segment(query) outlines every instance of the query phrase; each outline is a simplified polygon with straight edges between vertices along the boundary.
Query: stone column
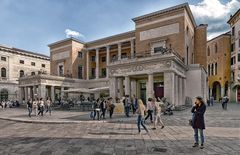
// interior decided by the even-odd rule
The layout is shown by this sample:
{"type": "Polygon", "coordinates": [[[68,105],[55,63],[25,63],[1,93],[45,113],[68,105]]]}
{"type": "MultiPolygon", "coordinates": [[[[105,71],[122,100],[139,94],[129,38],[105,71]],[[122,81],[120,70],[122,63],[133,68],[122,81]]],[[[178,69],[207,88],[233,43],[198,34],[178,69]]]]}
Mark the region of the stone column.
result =
{"type": "Polygon", "coordinates": [[[35,84],[33,87],[33,91],[34,99],[36,97],[37,91],[37,86],[35,84]]]}
{"type": "Polygon", "coordinates": [[[134,78],[134,80],[131,80],[131,94],[132,96],[135,95],[137,96],[137,82],[134,78]]]}
{"type": "Polygon", "coordinates": [[[100,78],[99,77],[99,49],[97,47],[96,52],[96,79],[100,78]]]}
{"type": "Polygon", "coordinates": [[[174,96],[175,98],[174,89],[174,78],[175,76],[173,72],[164,72],[164,95],[166,98],[168,102],[173,103],[174,103],[175,99],[174,96]]]}
{"type": "MultiPolygon", "coordinates": [[[[174,79],[174,84],[175,88],[174,91],[175,97],[175,101],[174,105],[177,106],[178,106],[180,102],[178,98],[179,94],[178,96],[179,92],[178,87],[178,76],[179,75],[175,74],[174,79]]],[[[165,86],[164,85],[164,87],[165,87],[165,86]]]]}
{"type": "Polygon", "coordinates": [[[64,87],[61,87],[61,98],[62,100],[64,96],[64,92],[62,91],[64,91],[64,87]]]}
{"type": "Polygon", "coordinates": [[[117,81],[116,77],[113,77],[109,79],[110,88],[109,89],[110,93],[110,97],[114,98],[113,99],[113,102],[116,102],[117,92],[117,81]]]}
{"type": "Polygon", "coordinates": [[[24,91],[25,97],[24,96],[26,102],[28,99],[28,87],[24,87],[24,91]]]}
{"type": "Polygon", "coordinates": [[[87,51],[86,54],[86,79],[89,80],[89,51],[87,51]]]}
{"type": "Polygon", "coordinates": [[[18,99],[21,103],[23,98],[24,97],[23,94],[23,88],[22,87],[18,87],[19,97],[18,99]]]}
{"type": "Polygon", "coordinates": [[[110,46],[106,46],[106,63],[107,67],[106,68],[107,78],[109,78],[109,71],[108,66],[110,63],[110,46]]]}
{"type": "Polygon", "coordinates": [[[185,106],[186,96],[186,78],[184,78],[182,79],[183,85],[182,93],[183,99],[183,103],[185,106]]]}
{"type": "Polygon", "coordinates": [[[38,88],[38,92],[39,96],[38,94],[39,98],[41,98],[45,99],[46,97],[46,85],[39,85],[38,88]]]}
{"type": "Polygon", "coordinates": [[[225,91],[225,88],[223,87],[221,87],[221,97],[224,97],[225,93],[224,95],[225,91]]]}
{"type": "Polygon", "coordinates": [[[125,86],[125,95],[130,95],[128,96],[132,95],[130,93],[130,77],[129,76],[125,76],[125,84],[124,82],[125,86]]]}
{"type": "Polygon", "coordinates": [[[121,60],[121,43],[118,43],[118,60],[121,60]]]}
{"type": "Polygon", "coordinates": [[[130,41],[131,45],[131,53],[130,51],[131,55],[131,58],[135,57],[134,56],[134,40],[132,40],[130,41]]]}
{"type": "Polygon", "coordinates": [[[55,98],[55,93],[54,86],[51,86],[51,99],[54,104],[55,98]]]}
{"type": "Polygon", "coordinates": [[[212,95],[212,88],[209,88],[210,92],[209,95],[209,99],[212,95]]]}
{"type": "Polygon", "coordinates": [[[153,98],[154,96],[154,80],[152,72],[151,74],[148,74],[147,90],[147,98],[153,98]]]}
{"type": "Polygon", "coordinates": [[[182,89],[182,79],[179,75],[178,80],[178,91],[179,89],[178,93],[179,105],[183,105],[183,101],[182,92],[183,87],[182,89]]]}
{"type": "Polygon", "coordinates": [[[117,78],[118,84],[118,88],[117,89],[119,90],[118,95],[119,98],[122,98],[123,96],[123,78],[117,78]]]}

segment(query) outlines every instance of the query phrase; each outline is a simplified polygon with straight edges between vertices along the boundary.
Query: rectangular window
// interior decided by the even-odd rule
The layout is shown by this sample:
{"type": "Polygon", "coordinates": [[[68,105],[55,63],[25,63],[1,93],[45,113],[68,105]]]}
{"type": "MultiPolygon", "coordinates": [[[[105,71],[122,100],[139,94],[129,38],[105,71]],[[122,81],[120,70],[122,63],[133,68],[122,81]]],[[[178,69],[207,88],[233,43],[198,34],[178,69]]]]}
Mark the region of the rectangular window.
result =
{"type": "Polygon", "coordinates": [[[101,61],[102,59],[102,62],[106,62],[106,57],[102,57],[101,61]]]}
{"type": "Polygon", "coordinates": [[[35,62],[31,62],[31,65],[34,66],[35,66],[35,62]]]}
{"type": "Polygon", "coordinates": [[[42,64],[42,68],[45,68],[45,64],[42,64]]]}
{"type": "Polygon", "coordinates": [[[95,56],[91,56],[91,61],[94,62],[95,62],[95,58],[97,58],[95,56]]]}
{"type": "Polygon", "coordinates": [[[238,53],[238,62],[240,62],[240,53],[238,53]]]}
{"type": "Polygon", "coordinates": [[[78,66],[78,77],[79,79],[83,79],[83,67],[82,66],[78,66]]]}
{"type": "Polygon", "coordinates": [[[238,43],[239,45],[240,48],[240,38],[238,43]]]}
{"type": "Polygon", "coordinates": [[[162,53],[164,50],[165,49],[161,46],[159,47],[154,47],[154,53],[162,53]]]}
{"type": "Polygon", "coordinates": [[[83,58],[83,53],[79,51],[78,54],[78,58],[83,58]]]}
{"type": "Polygon", "coordinates": [[[235,34],[235,27],[232,27],[232,36],[236,35],[235,34]]]}
{"type": "Polygon", "coordinates": [[[92,68],[91,72],[92,76],[92,78],[95,78],[96,77],[95,72],[95,68],[92,68]]]}
{"type": "Polygon", "coordinates": [[[102,77],[106,77],[106,68],[102,68],[102,77]]]}
{"type": "Polygon", "coordinates": [[[64,72],[63,74],[63,65],[60,65],[59,68],[59,76],[63,76],[64,72]]]}
{"type": "Polygon", "coordinates": [[[19,62],[20,64],[24,64],[24,60],[20,60],[19,62]]]}
{"type": "Polygon", "coordinates": [[[1,57],[2,62],[3,61],[6,61],[6,57],[1,57]]]}

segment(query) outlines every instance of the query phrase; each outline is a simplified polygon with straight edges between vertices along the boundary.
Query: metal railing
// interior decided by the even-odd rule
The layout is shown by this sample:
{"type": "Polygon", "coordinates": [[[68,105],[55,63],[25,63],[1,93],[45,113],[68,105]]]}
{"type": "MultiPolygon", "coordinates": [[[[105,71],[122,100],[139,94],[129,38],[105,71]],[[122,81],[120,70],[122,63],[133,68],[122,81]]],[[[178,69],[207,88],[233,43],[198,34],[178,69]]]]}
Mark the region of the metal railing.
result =
{"type": "Polygon", "coordinates": [[[156,52],[153,54],[152,54],[153,52],[149,50],[150,51],[144,51],[137,53],[132,54],[134,55],[125,55],[123,56],[125,57],[121,56],[120,60],[118,56],[115,56],[114,59],[113,57],[111,61],[112,63],[125,60],[137,59],[144,58],[153,57],[157,55],[164,55],[171,54],[171,53],[178,57],[182,62],[184,62],[184,58],[178,53],[172,49],[164,48],[158,52],[156,52]]]}

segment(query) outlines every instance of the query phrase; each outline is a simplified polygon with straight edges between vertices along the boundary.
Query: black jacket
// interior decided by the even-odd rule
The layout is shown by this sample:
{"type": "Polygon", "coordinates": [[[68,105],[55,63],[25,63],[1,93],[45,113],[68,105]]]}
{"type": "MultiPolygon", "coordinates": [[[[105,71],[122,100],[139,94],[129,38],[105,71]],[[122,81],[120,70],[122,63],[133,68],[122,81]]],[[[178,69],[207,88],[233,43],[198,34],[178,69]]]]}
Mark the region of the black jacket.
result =
{"type": "Polygon", "coordinates": [[[194,116],[193,117],[193,128],[196,129],[194,128],[201,129],[205,129],[205,125],[204,116],[206,110],[206,106],[207,105],[203,104],[200,106],[193,106],[192,110],[190,111],[192,112],[194,116]]]}

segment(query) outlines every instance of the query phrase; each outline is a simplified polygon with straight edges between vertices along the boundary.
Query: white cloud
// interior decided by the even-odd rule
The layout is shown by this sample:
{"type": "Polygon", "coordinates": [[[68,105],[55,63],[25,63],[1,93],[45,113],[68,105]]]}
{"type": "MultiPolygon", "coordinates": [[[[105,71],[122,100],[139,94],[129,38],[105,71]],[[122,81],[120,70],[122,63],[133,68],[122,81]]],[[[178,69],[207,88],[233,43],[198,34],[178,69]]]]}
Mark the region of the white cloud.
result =
{"type": "Polygon", "coordinates": [[[190,7],[194,15],[194,16],[199,24],[201,23],[208,24],[208,38],[210,39],[216,36],[229,30],[229,26],[228,26],[227,22],[231,14],[234,14],[240,7],[240,1],[238,0],[231,0],[228,2],[224,4],[219,0],[203,0],[203,1],[195,5],[190,5],[190,7]]]}
{"type": "Polygon", "coordinates": [[[66,28],[65,33],[67,38],[73,37],[76,38],[84,38],[85,36],[79,32],[73,30],[67,29],[66,28]]]}

